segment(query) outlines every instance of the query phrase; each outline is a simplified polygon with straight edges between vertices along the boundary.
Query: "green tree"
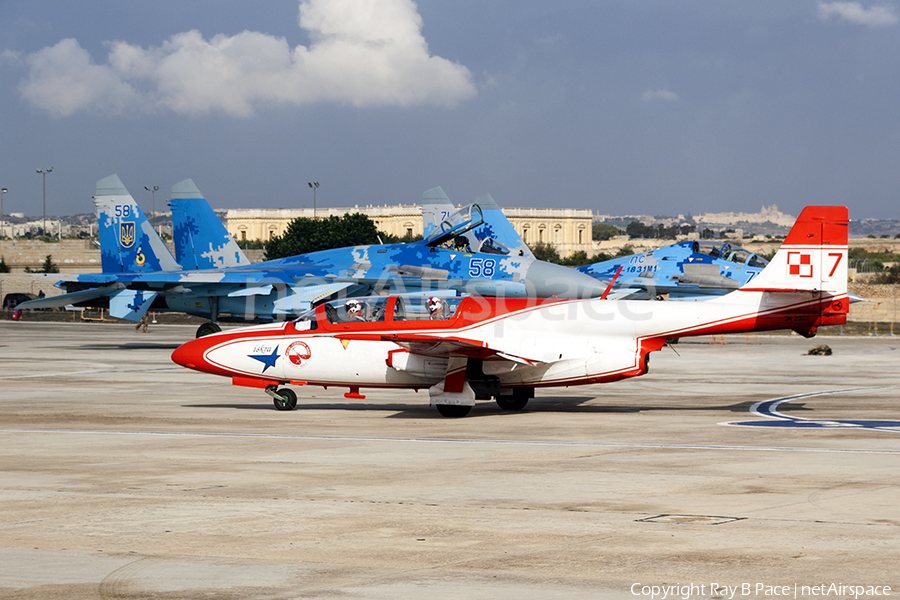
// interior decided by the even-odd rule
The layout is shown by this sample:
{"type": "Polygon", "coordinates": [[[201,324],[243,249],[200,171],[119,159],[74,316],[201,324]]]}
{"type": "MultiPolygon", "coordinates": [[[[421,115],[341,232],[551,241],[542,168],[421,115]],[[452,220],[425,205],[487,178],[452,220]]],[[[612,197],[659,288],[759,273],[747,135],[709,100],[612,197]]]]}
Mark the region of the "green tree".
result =
{"type": "Polygon", "coordinates": [[[237,240],[236,242],[238,246],[242,249],[265,249],[265,242],[262,240],[248,240],[244,239],[242,240],[237,240]]]}
{"type": "Polygon", "coordinates": [[[542,242],[538,242],[531,247],[533,255],[539,260],[560,264],[561,262],[561,257],[555,247],[548,243],[542,242]]]}
{"type": "Polygon", "coordinates": [[[59,273],[59,269],[57,264],[52,261],[52,255],[47,255],[43,263],[41,269],[37,272],[46,273],[59,273]]]}
{"type": "Polygon", "coordinates": [[[626,227],[625,231],[631,239],[638,238],[657,238],[657,229],[638,221],[631,221],[626,227]]]}
{"type": "Polygon", "coordinates": [[[598,241],[604,241],[623,234],[622,230],[615,226],[603,223],[594,223],[592,226],[592,239],[598,241]]]}
{"type": "Polygon", "coordinates": [[[269,240],[266,245],[266,259],[270,260],[318,251],[350,246],[378,244],[378,233],[373,221],[365,215],[360,213],[348,214],[341,217],[332,216],[322,219],[298,218],[292,221],[283,235],[269,240]]]}
{"type": "Polygon", "coordinates": [[[52,262],[52,255],[47,255],[40,269],[33,271],[27,265],[25,268],[25,273],[59,273],[58,265],[52,262]]]}
{"type": "Polygon", "coordinates": [[[5,258],[1,257],[0,257],[0,273],[10,273],[10,270],[9,266],[5,263],[5,258]]]}
{"type": "Polygon", "coordinates": [[[874,283],[879,284],[900,284],[900,265],[894,265],[888,270],[876,276],[873,280],[874,283]]]}
{"type": "MultiPolygon", "coordinates": [[[[615,257],[607,253],[599,253],[589,256],[583,251],[577,251],[563,259],[555,247],[551,244],[543,242],[539,242],[531,247],[533,253],[536,259],[571,267],[577,267],[609,260],[615,257]]],[[[617,257],[630,255],[634,253],[630,247],[624,247],[618,252],[617,257]]]]}
{"type": "Polygon", "coordinates": [[[382,232],[377,234],[384,244],[409,243],[423,240],[422,234],[412,235],[407,235],[400,237],[382,232]]]}

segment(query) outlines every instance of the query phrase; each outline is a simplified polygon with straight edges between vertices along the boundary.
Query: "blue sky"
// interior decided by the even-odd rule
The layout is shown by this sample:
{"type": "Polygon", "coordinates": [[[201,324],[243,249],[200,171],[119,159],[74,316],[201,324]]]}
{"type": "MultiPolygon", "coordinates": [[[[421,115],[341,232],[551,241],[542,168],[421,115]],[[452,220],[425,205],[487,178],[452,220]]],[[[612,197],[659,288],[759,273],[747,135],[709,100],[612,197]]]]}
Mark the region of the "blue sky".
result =
{"type": "Polygon", "coordinates": [[[35,169],[54,167],[47,179],[47,215],[91,212],[95,181],[116,172],[145,210],[151,207],[146,185],[159,185],[156,207],[164,206],[172,184],[191,177],[215,208],[312,206],[308,181],[319,181],[318,206],[416,203],[424,190],[439,185],[459,204],[487,191],[503,206],[590,208],[605,214],[667,214],[757,210],[770,203],[795,216],[806,204],[847,204],[853,218],[900,218],[900,10],[890,2],[662,0],[533,1],[271,0],[251,3],[223,0],[70,3],[51,0],[3,0],[0,4],[0,183],[6,188],[4,211],[41,214],[41,177],[35,169]]]}

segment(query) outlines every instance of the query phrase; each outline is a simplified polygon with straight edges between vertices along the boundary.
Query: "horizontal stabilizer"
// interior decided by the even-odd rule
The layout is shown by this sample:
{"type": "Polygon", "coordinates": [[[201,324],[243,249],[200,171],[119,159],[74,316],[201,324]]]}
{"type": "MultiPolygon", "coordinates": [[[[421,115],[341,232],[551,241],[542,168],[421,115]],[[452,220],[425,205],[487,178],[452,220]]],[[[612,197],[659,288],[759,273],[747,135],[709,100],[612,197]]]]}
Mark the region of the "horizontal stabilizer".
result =
{"type": "Polygon", "coordinates": [[[28,301],[18,304],[16,308],[28,310],[51,308],[62,308],[68,305],[72,305],[110,295],[118,291],[114,288],[95,288],[82,291],[55,295],[28,301]]]}

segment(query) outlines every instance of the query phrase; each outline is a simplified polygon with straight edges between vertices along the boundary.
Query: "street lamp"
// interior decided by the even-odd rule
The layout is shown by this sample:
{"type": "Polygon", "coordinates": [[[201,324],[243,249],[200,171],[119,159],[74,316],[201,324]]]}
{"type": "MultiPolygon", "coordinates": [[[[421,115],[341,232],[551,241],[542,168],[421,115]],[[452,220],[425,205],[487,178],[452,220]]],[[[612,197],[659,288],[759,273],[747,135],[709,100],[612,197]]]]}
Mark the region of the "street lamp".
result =
{"type": "Polygon", "coordinates": [[[319,186],[319,182],[309,182],[308,184],[311,189],[312,187],[314,194],[314,207],[313,218],[316,219],[316,190],[319,186]]]}
{"type": "Polygon", "coordinates": [[[46,174],[47,174],[53,171],[53,167],[45,169],[37,169],[37,173],[42,174],[43,178],[43,207],[42,230],[42,236],[46,236],[46,174]]]}
{"type": "Polygon", "coordinates": [[[9,189],[5,188],[0,189],[0,240],[3,236],[3,228],[2,230],[3,222],[3,194],[7,193],[9,189]]]}
{"type": "Polygon", "coordinates": [[[159,186],[152,186],[152,188],[144,185],[144,189],[151,192],[152,201],[151,216],[152,221],[152,216],[155,212],[155,191],[159,191],[159,186]]]}

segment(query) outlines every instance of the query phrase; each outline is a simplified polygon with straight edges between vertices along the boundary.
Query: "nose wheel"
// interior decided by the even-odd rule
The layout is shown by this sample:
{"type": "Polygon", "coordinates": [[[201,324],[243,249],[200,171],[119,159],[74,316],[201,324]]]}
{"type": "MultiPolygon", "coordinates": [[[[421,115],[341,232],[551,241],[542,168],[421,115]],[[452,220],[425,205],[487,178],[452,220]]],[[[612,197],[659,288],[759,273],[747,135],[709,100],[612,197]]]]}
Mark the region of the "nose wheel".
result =
{"type": "Polygon", "coordinates": [[[210,334],[220,332],[221,328],[217,323],[211,322],[207,322],[200,325],[197,330],[195,337],[198,338],[203,337],[210,334]]]}
{"type": "Polygon", "coordinates": [[[295,392],[289,388],[282,388],[278,389],[273,385],[266,388],[265,392],[272,397],[275,408],[280,411],[291,411],[296,407],[297,401],[297,396],[295,392]]]}

